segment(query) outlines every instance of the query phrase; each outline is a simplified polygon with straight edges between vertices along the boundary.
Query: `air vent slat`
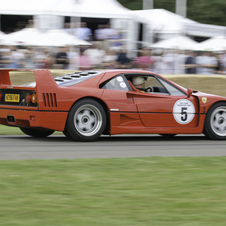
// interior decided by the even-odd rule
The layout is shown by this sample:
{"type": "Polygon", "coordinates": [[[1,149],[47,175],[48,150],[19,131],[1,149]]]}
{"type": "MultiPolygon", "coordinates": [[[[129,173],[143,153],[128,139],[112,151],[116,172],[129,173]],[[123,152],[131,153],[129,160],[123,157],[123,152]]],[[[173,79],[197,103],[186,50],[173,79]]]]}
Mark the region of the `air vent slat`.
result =
{"type": "Polygon", "coordinates": [[[44,93],[42,94],[43,96],[43,103],[44,107],[52,108],[56,108],[57,106],[57,102],[56,93],[44,93]]]}

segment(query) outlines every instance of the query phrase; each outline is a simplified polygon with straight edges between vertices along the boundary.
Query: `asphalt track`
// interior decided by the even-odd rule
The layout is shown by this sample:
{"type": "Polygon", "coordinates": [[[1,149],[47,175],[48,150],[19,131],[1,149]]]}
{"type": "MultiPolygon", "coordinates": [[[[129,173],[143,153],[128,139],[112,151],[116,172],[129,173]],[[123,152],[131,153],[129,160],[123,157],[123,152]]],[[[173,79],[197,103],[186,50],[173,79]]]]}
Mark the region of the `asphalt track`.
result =
{"type": "Polygon", "coordinates": [[[8,136],[0,136],[0,160],[10,160],[33,159],[63,159],[86,158],[116,158],[139,157],[148,157],[157,156],[164,157],[177,156],[175,157],[184,156],[226,156],[226,141],[207,140],[203,135],[177,135],[176,137],[169,139],[164,138],[158,135],[139,135],[127,136],[123,135],[111,136],[103,136],[98,140],[94,142],[77,142],[69,140],[64,135],[55,135],[45,138],[34,138],[27,136],[19,135],[21,136],[12,135],[8,136]]]}

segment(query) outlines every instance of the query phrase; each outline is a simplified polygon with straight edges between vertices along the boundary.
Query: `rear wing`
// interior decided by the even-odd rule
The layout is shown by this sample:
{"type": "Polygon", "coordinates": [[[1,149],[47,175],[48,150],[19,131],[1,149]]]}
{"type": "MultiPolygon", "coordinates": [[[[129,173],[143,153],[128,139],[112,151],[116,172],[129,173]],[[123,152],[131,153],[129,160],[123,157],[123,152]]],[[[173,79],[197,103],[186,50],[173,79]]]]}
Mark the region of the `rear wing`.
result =
{"type": "MultiPolygon", "coordinates": [[[[49,70],[45,69],[24,70],[4,69],[0,69],[0,88],[4,89],[15,90],[33,90],[35,91],[37,96],[37,100],[39,104],[39,109],[45,110],[50,109],[56,109],[58,104],[57,103],[57,94],[59,94],[60,88],[57,84],[52,74],[49,70]],[[32,72],[34,73],[34,77],[32,77],[33,81],[35,77],[35,79],[34,86],[31,87],[28,83],[27,87],[26,85],[13,85],[10,78],[10,73],[11,71],[32,72]]],[[[15,76],[18,77],[20,76],[15,76]]]]}
{"type": "Polygon", "coordinates": [[[16,71],[18,70],[8,69],[0,69],[0,86],[12,86],[11,79],[10,81],[10,76],[9,72],[12,71],[16,71]]]}

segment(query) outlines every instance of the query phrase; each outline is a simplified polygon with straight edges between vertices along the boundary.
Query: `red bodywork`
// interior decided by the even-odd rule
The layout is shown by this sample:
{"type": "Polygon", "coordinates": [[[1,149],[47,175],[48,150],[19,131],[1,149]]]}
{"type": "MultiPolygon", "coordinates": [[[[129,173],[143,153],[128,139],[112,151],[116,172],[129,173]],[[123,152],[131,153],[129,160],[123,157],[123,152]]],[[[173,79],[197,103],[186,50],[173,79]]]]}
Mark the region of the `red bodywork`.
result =
{"type": "MultiPolygon", "coordinates": [[[[68,114],[72,106],[79,100],[83,98],[93,98],[102,104],[106,112],[108,120],[107,124],[109,129],[108,134],[149,134],[153,133],[164,134],[185,134],[191,133],[195,134],[202,133],[204,125],[206,114],[209,108],[215,103],[221,101],[226,101],[225,97],[216,96],[199,92],[192,93],[192,96],[187,95],[185,90],[160,76],[150,72],[133,70],[122,70],[104,71],[95,76],[88,79],[73,86],[58,86],[49,70],[33,70],[35,75],[36,83],[36,87],[26,87],[26,90],[35,91],[37,96],[37,106],[18,106],[3,104],[0,103],[0,124],[11,126],[48,129],[59,131],[64,131],[68,114]],[[155,75],[165,80],[170,84],[172,84],[186,94],[180,96],[176,96],[138,92],[135,90],[125,91],[105,89],[100,88],[104,82],[120,74],[127,74],[125,73],[148,74],[155,75]],[[181,124],[176,121],[173,114],[173,109],[177,100],[188,100],[192,103],[195,109],[194,117],[188,124],[181,124]],[[12,122],[8,120],[8,116],[13,116],[15,120],[12,122]],[[202,98],[206,98],[206,103],[202,98]]],[[[9,70],[0,70],[0,90],[24,90],[25,86],[12,86],[9,74],[9,70]]]]}

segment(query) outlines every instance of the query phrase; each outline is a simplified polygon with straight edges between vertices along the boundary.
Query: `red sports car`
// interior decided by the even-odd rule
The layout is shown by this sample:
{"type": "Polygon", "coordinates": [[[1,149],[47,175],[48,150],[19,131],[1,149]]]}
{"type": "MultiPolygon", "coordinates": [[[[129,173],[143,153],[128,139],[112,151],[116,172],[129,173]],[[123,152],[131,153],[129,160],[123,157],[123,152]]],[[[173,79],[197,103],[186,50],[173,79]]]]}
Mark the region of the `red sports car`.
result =
{"type": "Polygon", "coordinates": [[[54,78],[49,70],[33,70],[36,82],[18,86],[12,86],[9,73],[12,70],[4,69],[0,71],[0,124],[19,127],[26,134],[35,137],[45,137],[51,134],[55,131],[62,131],[68,138],[79,141],[93,141],[99,138],[103,134],[160,134],[164,136],[173,136],[177,134],[197,134],[204,133],[208,138],[215,139],[226,139],[226,98],[219,96],[204,93],[184,88],[154,73],[146,71],[130,70],[87,71],[68,74],[54,78]]]}

